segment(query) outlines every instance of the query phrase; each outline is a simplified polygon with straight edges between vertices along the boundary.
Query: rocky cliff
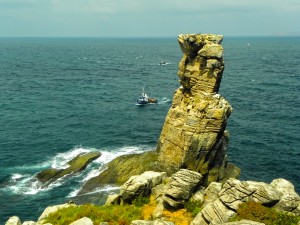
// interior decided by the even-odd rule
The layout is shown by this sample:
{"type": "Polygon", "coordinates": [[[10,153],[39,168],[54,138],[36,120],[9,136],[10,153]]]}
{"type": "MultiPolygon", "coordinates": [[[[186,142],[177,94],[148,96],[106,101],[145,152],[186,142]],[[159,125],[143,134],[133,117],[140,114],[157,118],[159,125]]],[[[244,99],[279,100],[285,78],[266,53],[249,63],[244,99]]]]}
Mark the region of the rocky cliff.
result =
{"type": "MultiPolygon", "coordinates": [[[[224,37],[220,35],[204,34],[189,34],[185,35],[179,35],[178,40],[181,49],[183,53],[183,57],[180,62],[178,74],[181,86],[175,92],[172,104],[165,121],[158,143],[157,150],[159,153],[159,160],[164,166],[173,172],[177,171],[181,168],[189,169],[201,173],[205,178],[206,184],[215,181],[221,180],[226,176],[227,160],[228,132],[225,130],[228,119],[232,111],[232,107],[223,97],[218,94],[224,68],[222,41],[224,37]]],[[[240,170],[236,170],[238,174],[240,170]]]]}

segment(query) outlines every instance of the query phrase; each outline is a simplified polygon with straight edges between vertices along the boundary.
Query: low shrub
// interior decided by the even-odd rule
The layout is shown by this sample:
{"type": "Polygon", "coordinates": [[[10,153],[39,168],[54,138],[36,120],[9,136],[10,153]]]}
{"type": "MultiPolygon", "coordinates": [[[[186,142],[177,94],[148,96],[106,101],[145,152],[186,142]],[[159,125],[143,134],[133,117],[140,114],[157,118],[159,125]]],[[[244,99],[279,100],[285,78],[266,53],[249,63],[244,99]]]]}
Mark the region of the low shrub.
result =
{"type": "Polygon", "coordinates": [[[83,217],[87,217],[91,219],[95,225],[101,222],[107,222],[111,225],[130,225],[133,220],[142,219],[142,212],[141,208],[133,205],[120,205],[102,206],[98,206],[90,204],[85,204],[87,205],[74,206],[66,208],[60,209],[55,212],[50,214],[46,219],[46,223],[50,223],[54,225],[64,225],[69,224],[83,217]]]}
{"type": "Polygon", "coordinates": [[[148,197],[139,197],[135,199],[132,203],[133,205],[137,207],[141,207],[145,205],[150,203],[150,198],[148,197]]]}
{"type": "Polygon", "coordinates": [[[246,219],[254,221],[263,223],[267,225],[297,225],[297,224],[300,219],[300,217],[287,214],[288,213],[279,212],[271,208],[264,207],[261,203],[251,202],[246,202],[239,205],[236,216],[231,219],[230,221],[238,221],[244,219],[246,219]]]}
{"type": "Polygon", "coordinates": [[[191,213],[194,218],[200,211],[201,211],[203,207],[202,208],[203,204],[201,202],[193,200],[189,200],[189,201],[185,203],[184,207],[187,211],[191,213]]]}

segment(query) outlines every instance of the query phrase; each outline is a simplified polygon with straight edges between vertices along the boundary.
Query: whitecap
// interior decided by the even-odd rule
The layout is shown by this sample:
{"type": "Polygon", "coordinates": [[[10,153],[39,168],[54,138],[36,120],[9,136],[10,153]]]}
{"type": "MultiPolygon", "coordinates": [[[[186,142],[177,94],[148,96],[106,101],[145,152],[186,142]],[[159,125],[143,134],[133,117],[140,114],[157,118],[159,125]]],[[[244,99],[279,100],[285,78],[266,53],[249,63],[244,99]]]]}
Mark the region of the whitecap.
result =
{"type": "Polygon", "coordinates": [[[50,160],[51,166],[52,168],[59,169],[65,169],[69,167],[68,162],[74,158],[78,155],[83,153],[87,153],[92,151],[96,151],[96,149],[92,148],[87,148],[80,146],[78,147],[76,147],[66,152],[60,153],[59,153],[50,160]]]}
{"type": "Polygon", "coordinates": [[[120,190],[120,186],[107,185],[101,188],[98,188],[91,192],[86,193],[79,195],[77,195],[78,193],[81,189],[76,189],[70,193],[67,197],[70,198],[78,196],[90,195],[92,194],[104,192],[108,192],[113,191],[120,190]]]}
{"type": "Polygon", "coordinates": [[[163,104],[161,105],[166,104],[172,102],[170,101],[172,100],[166,97],[164,97],[158,100],[158,104],[163,104]]]}

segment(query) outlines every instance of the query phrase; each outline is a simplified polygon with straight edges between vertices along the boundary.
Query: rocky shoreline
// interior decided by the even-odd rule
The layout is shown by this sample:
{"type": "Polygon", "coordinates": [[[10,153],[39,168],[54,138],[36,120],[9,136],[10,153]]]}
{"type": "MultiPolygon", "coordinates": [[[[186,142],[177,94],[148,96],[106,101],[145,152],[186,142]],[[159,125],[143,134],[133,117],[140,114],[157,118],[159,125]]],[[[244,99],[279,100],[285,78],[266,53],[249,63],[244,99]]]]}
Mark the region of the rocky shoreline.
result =
{"type": "MultiPolygon", "coordinates": [[[[202,209],[185,223],[191,225],[216,225],[220,224],[237,225],[254,225],[265,224],[247,220],[230,222],[230,219],[237,215],[239,208],[243,203],[254,202],[283,213],[295,216],[300,216],[300,197],[295,191],[293,184],[284,179],[275,179],[270,184],[253,181],[239,181],[240,169],[229,161],[227,154],[229,142],[229,133],[226,129],[227,121],[232,111],[232,107],[227,100],[218,93],[224,68],[222,40],[223,35],[203,34],[186,34],[178,36],[178,40],[183,56],[179,64],[178,76],[181,85],[175,92],[172,105],[166,117],[156,150],[151,151],[140,154],[121,156],[107,164],[107,169],[95,177],[86,182],[78,194],[86,194],[104,185],[111,184],[121,186],[119,194],[109,195],[105,205],[118,205],[131,204],[137,199],[144,197],[151,199],[152,209],[150,213],[150,219],[132,221],[131,225],[141,225],[184,224],[174,220],[174,212],[184,209],[186,204],[190,202],[195,202],[200,205],[202,209]]],[[[70,176],[82,170],[93,160],[102,156],[98,151],[78,156],[69,162],[69,168],[58,170],[48,169],[37,174],[37,179],[46,186],[63,176],[70,176]]],[[[37,225],[46,224],[45,220],[49,214],[62,208],[77,207],[75,203],[47,207],[37,221],[26,221],[22,223],[18,217],[14,216],[7,221],[5,225],[37,225]]],[[[75,225],[89,225],[94,224],[90,218],[85,217],[70,224],[75,225]]],[[[107,221],[102,221],[100,225],[108,225],[107,221]]]]}

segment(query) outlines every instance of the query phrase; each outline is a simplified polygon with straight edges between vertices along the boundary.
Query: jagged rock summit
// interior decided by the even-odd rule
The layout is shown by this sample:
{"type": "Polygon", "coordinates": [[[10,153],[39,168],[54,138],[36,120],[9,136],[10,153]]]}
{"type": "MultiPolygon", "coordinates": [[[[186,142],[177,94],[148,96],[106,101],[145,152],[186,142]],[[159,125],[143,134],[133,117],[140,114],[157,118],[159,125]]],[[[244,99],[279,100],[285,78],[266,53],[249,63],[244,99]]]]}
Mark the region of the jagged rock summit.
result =
{"type": "MultiPolygon", "coordinates": [[[[224,68],[222,40],[224,36],[209,34],[186,34],[178,36],[178,41],[184,57],[180,60],[178,74],[181,86],[177,89],[174,95],[172,105],[165,120],[165,122],[158,143],[157,149],[160,163],[173,172],[177,172],[180,168],[184,168],[198,172],[204,176],[206,185],[214,181],[220,181],[226,176],[227,160],[228,133],[226,129],[227,120],[232,112],[232,108],[228,102],[221,96],[218,93],[224,68]]],[[[235,176],[239,175],[239,169],[235,169],[236,173],[235,176]]]]}

